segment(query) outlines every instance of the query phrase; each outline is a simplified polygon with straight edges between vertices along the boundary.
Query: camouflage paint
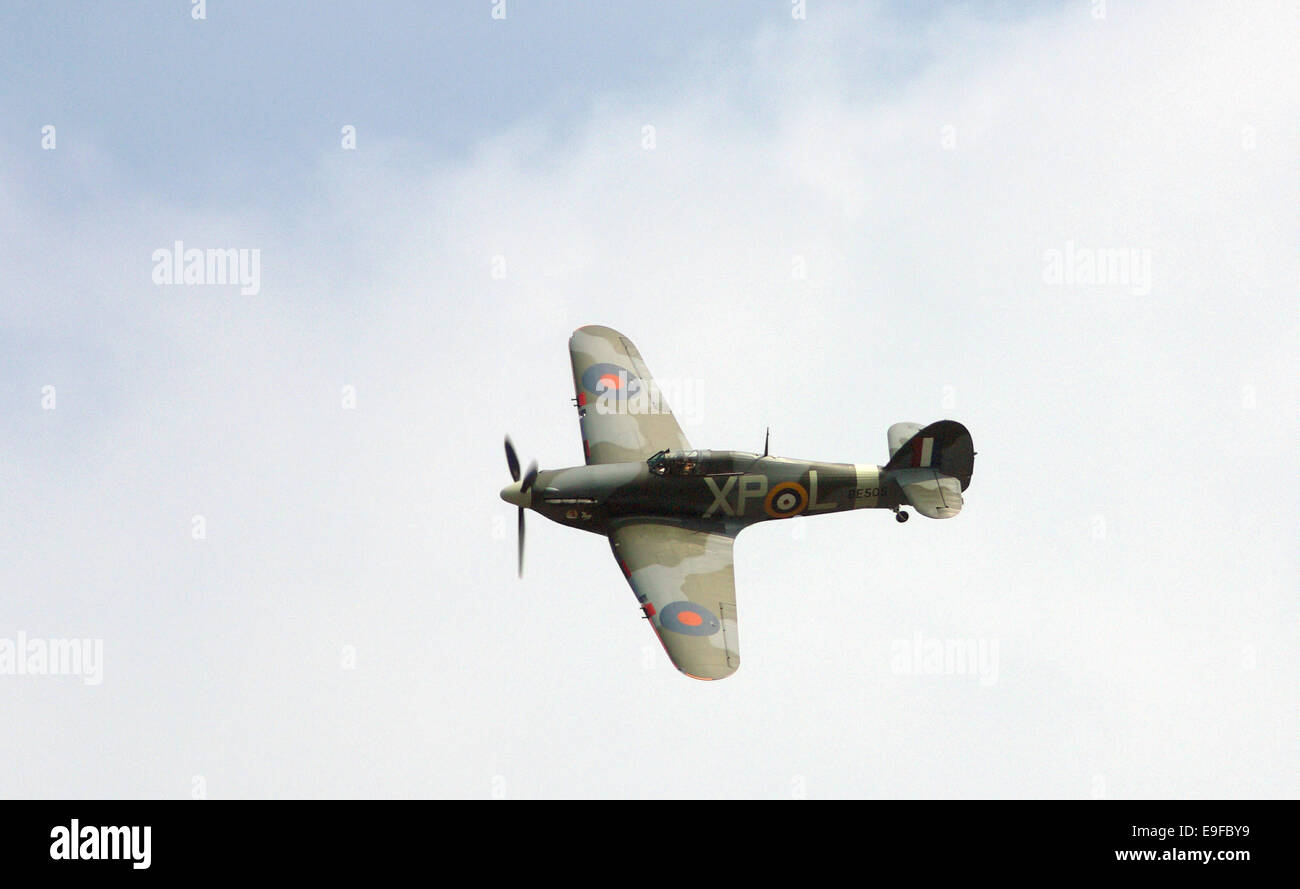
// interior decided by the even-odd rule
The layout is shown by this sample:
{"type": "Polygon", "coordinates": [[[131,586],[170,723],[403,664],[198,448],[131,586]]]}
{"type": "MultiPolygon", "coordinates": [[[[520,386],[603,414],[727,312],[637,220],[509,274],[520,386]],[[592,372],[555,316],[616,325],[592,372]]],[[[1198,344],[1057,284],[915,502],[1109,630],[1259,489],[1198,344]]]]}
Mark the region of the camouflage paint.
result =
{"type": "Polygon", "coordinates": [[[958,423],[945,420],[925,427],[912,423],[895,424],[888,432],[889,464],[843,464],[765,456],[741,451],[693,451],[636,347],[625,336],[607,327],[589,326],[575,331],[569,345],[586,466],[540,471],[531,491],[524,493],[517,482],[502,491],[503,500],[532,509],[561,524],[605,535],[642,609],[675,667],[695,679],[719,679],[733,674],[740,664],[732,550],[735,535],[756,522],[866,508],[898,509],[906,503],[933,519],[957,515],[972,471],[974,453],[968,431],[958,423]]]}

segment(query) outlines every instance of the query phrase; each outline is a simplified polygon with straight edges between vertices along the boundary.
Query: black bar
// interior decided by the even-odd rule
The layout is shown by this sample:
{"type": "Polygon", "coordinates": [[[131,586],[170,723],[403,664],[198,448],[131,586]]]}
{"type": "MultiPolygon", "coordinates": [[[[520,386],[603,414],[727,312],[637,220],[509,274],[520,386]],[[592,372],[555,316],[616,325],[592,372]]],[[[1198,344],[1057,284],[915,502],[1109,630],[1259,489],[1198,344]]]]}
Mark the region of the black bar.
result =
{"type": "Polygon", "coordinates": [[[11,801],[0,806],[0,856],[8,875],[34,870],[42,876],[116,874],[133,877],[316,872],[328,877],[395,873],[414,866],[431,875],[455,862],[491,867],[494,881],[517,867],[523,877],[622,856],[634,871],[648,875],[683,854],[705,871],[738,874],[776,862],[783,867],[806,865],[818,873],[841,861],[865,878],[877,868],[923,868],[912,873],[1025,874],[1092,872],[1184,875],[1193,871],[1229,877],[1258,862],[1282,868],[1293,863],[1294,802],[1114,802],[1110,801],[968,802],[877,801],[771,805],[697,801],[511,805],[438,801],[88,801],[11,801]],[[107,852],[117,840],[120,857],[113,860],[72,860],[63,837],[71,833],[74,820],[86,852],[105,839],[107,852]],[[97,828],[141,827],[132,845],[120,830],[106,834],[97,828]],[[1120,860],[1121,855],[1154,852],[1154,861],[1120,860]],[[148,868],[143,865],[144,826],[148,826],[148,868]],[[1222,857],[1244,852],[1242,861],[1222,857]]]}

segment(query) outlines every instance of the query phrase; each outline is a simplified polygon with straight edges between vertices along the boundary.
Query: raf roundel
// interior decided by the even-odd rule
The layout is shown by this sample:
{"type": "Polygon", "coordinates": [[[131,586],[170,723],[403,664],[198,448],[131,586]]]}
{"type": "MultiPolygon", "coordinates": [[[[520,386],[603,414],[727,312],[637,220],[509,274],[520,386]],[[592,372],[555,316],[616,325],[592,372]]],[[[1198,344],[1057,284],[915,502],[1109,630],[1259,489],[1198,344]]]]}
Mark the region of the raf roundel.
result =
{"type": "Polygon", "coordinates": [[[701,636],[711,636],[721,629],[721,621],[706,608],[696,603],[688,601],[676,601],[666,606],[659,612],[660,624],[663,628],[686,635],[701,636]]]}
{"type": "Polygon", "coordinates": [[[769,492],[764,500],[764,508],[767,514],[775,518],[784,518],[793,516],[803,511],[808,504],[808,495],[803,486],[795,482],[786,482],[774,486],[769,492]]]}
{"type": "Polygon", "coordinates": [[[594,363],[583,372],[581,381],[583,389],[595,395],[612,394],[616,393],[627,396],[635,396],[641,390],[641,381],[631,372],[622,366],[610,363],[594,363]]]}

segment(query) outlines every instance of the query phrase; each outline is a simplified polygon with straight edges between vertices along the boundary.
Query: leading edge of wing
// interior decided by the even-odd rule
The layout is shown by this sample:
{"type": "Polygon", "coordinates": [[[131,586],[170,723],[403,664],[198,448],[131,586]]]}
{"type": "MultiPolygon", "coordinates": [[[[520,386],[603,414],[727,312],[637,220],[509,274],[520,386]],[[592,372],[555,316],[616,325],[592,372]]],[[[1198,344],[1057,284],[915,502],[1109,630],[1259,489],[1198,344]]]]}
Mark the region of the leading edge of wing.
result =
{"type": "Polygon", "coordinates": [[[716,680],[732,675],[740,666],[734,578],[733,543],[738,529],[719,523],[686,523],[647,518],[618,520],[608,534],[614,556],[673,665],[686,676],[702,680],[716,680]]]}

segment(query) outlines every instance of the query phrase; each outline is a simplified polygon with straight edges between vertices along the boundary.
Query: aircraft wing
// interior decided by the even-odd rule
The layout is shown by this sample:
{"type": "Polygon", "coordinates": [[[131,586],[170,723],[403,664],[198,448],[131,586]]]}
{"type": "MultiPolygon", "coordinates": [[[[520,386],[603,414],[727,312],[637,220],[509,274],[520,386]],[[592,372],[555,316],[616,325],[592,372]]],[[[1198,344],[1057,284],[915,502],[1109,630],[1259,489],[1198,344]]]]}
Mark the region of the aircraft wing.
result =
{"type": "Polygon", "coordinates": [[[617,524],[609,535],[613,552],[651,625],[675,667],[692,678],[708,680],[726,678],[740,667],[733,564],[734,533],[727,533],[722,525],[702,530],[646,519],[631,519],[617,524]]]}
{"type": "Polygon", "coordinates": [[[690,446],[638,351],[630,340],[615,330],[600,326],[585,326],[573,332],[569,345],[586,463],[642,462],[662,449],[689,450],[690,446]]]}

